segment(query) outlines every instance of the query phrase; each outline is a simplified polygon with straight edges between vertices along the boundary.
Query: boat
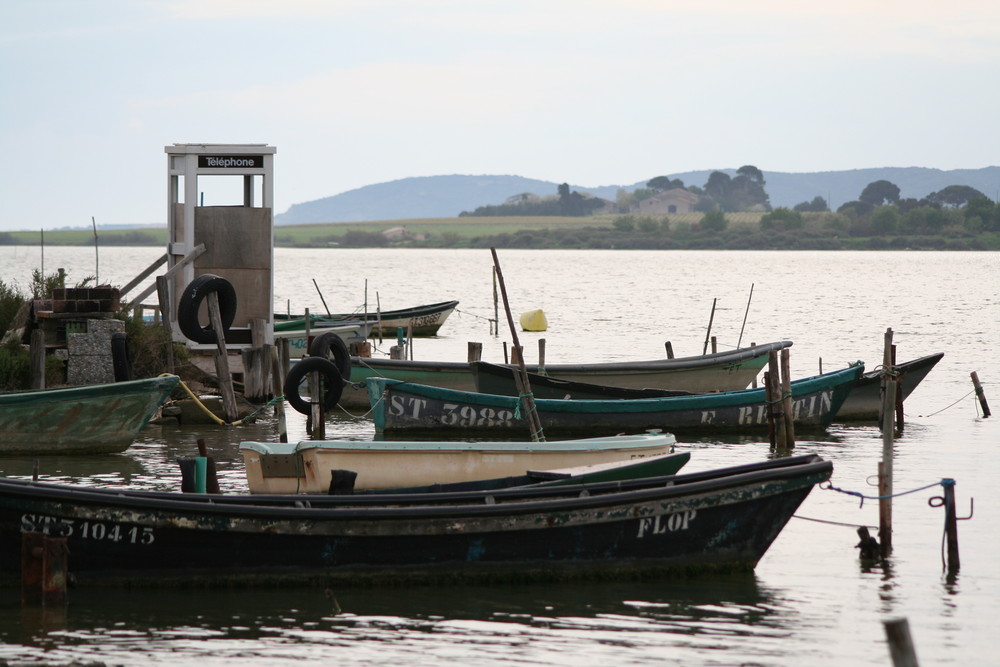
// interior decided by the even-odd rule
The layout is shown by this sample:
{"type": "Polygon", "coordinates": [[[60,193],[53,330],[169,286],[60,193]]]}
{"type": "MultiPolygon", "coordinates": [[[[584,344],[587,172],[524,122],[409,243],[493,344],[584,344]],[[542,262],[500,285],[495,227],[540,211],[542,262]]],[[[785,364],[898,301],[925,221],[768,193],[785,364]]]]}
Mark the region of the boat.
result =
{"type": "MultiPolygon", "coordinates": [[[[371,334],[375,336],[396,337],[398,329],[402,329],[404,334],[419,337],[435,336],[448,317],[456,308],[459,301],[453,300],[400,309],[360,313],[345,313],[322,316],[310,312],[310,322],[313,327],[325,324],[335,325],[344,321],[372,322],[371,334]]],[[[305,330],[305,316],[286,316],[275,314],[275,331],[286,328],[305,330]]]]}
{"type": "MultiPolygon", "coordinates": [[[[532,394],[536,398],[588,400],[628,399],[691,395],[690,391],[649,388],[628,388],[566,380],[536,373],[527,373],[532,394]]],[[[520,396],[515,375],[517,368],[512,365],[503,365],[478,361],[471,364],[475,390],[479,393],[513,396],[520,396]]]]}
{"type": "Polygon", "coordinates": [[[465,492],[327,496],[230,496],[214,494],[168,494],[0,479],[0,584],[20,585],[24,543],[42,542],[65,550],[66,570],[78,587],[103,585],[154,586],[170,583],[188,585],[271,585],[297,581],[322,585],[380,585],[583,579],[752,570],[812,489],[831,477],[833,465],[814,454],[689,474],[618,481],[465,492]]]}
{"type": "Polygon", "coordinates": [[[241,447],[250,493],[327,493],[331,486],[334,471],[349,471],[356,474],[355,487],[361,489],[380,489],[466,482],[488,478],[521,475],[530,470],[541,471],[571,467],[631,461],[670,454],[676,441],[670,433],[644,433],[644,434],[546,442],[524,441],[476,442],[456,441],[303,441],[296,443],[242,442],[241,447]]]}
{"type": "MultiPolygon", "coordinates": [[[[868,420],[873,421],[878,420],[881,406],[881,369],[879,368],[864,374],[849,394],[837,414],[837,421],[868,420]]],[[[894,366],[899,379],[897,392],[901,392],[901,400],[905,400],[933,368],[943,358],[943,353],[936,353],[894,366]]]]}
{"type": "MultiPolygon", "coordinates": [[[[765,388],[736,391],[654,398],[597,400],[534,399],[534,408],[544,434],[561,436],[584,433],[594,435],[634,432],[652,429],[703,434],[762,431],[768,430],[768,414],[765,388]]],[[[531,432],[520,398],[445,389],[381,378],[366,380],[376,434],[437,433],[481,435],[531,432]]],[[[790,382],[794,422],[797,429],[820,429],[830,424],[853,386],[864,372],[863,363],[857,362],[847,368],[790,382]]]]}
{"type": "Polygon", "coordinates": [[[29,455],[92,453],[114,453],[126,450],[167,399],[180,380],[177,375],[165,375],[159,377],[118,382],[7,392],[0,393],[0,453],[29,455]]]}
{"type": "MultiPolygon", "coordinates": [[[[738,390],[748,387],[768,361],[768,353],[792,346],[792,341],[780,341],[722,352],[687,357],[634,361],[561,364],[545,364],[545,374],[564,379],[630,388],[652,387],[697,393],[738,390]]],[[[350,383],[345,385],[340,402],[343,407],[368,408],[369,398],[363,384],[368,378],[383,377],[432,386],[471,392],[476,390],[471,363],[388,359],[372,357],[352,357],[350,383]]],[[[529,372],[540,373],[539,365],[529,364],[525,366],[529,372]]]]}
{"type": "Polygon", "coordinates": [[[274,326],[274,340],[287,339],[289,342],[289,357],[297,359],[308,356],[311,343],[317,337],[327,333],[333,333],[339,336],[348,347],[351,343],[363,342],[368,339],[374,326],[374,322],[368,322],[360,320],[346,320],[338,322],[321,321],[312,323],[308,335],[305,329],[304,320],[298,321],[276,322],[274,326]]]}

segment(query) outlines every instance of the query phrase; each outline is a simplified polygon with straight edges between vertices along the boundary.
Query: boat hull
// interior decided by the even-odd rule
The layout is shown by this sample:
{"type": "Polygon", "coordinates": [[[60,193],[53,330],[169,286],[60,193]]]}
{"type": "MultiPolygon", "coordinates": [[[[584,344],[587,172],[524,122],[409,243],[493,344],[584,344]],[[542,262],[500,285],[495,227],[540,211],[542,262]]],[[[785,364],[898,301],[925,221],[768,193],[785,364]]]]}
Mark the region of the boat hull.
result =
{"type": "Polygon", "coordinates": [[[20,582],[22,534],[66,539],[69,571],[79,585],[114,583],[149,587],[169,580],[221,586],[235,580],[260,584],[293,579],[322,584],[394,584],[402,582],[518,581],[586,576],[634,576],[666,573],[752,569],[815,484],[829,479],[833,465],[813,455],[697,474],[585,486],[573,485],[529,491],[510,489],[458,500],[435,500],[429,493],[372,502],[361,496],[347,496],[336,505],[309,506],[291,497],[285,505],[226,504],[224,495],[198,500],[145,497],[137,492],[106,491],[6,480],[0,482],[0,581],[10,584],[20,582]]]}
{"type": "MultiPolygon", "coordinates": [[[[837,414],[837,421],[873,421],[878,420],[881,406],[881,380],[880,371],[876,370],[865,374],[855,385],[837,414]]],[[[944,353],[936,353],[895,366],[899,377],[898,393],[900,391],[900,400],[905,400],[940,360],[944,353]]]]}
{"type": "Polygon", "coordinates": [[[358,474],[354,486],[359,489],[382,489],[456,483],[496,477],[521,475],[530,470],[542,471],[578,466],[588,466],[670,455],[676,441],[671,434],[646,434],[644,435],[550,442],[481,442],[305,441],[295,444],[267,443],[242,443],[240,449],[244,460],[250,492],[271,494],[326,493],[330,489],[333,470],[348,470],[358,474]]]}
{"type": "MultiPolygon", "coordinates": [[[[411,335],[419,337],[435,336],[450,314],[456,309],[459,302],[454,300],[407,308],[380,312],[335,314],[324,317],[313,314],[310,319],[318,325],[325,323],[335,325],[344,320],[351,321],[360,320],[371,325],[371,334],[376,336],[395,337],[399,328],[403,329],[404,335],[411,335]]],[[[290,321],[301,320],[299,329],[304,329],[304,317],[286,318],[276,315],[275,331],[289,326],[290,321]]]]}
{"type": "MultiPolygon", "coordinates": [[[[769,353],[793,345],[789,340],[730,351],[691,357],[640,361],[575,364],[547,364],[543,367],[547,374],[564,379],[630,388],[650,387],[699,393],[737,390],[747,388],[767,363],[769,353]]],[[[352,357],[351,385],[346,385],[340,403],[345,407],[366,408],[370,401],[362,384],[370,377],[385,377],[407,382],[471,392],[476,390],[471,364],[466,362],[441,362],[352,357]]],[[[530,364],[526,368],[531,372],[539,372],[539,366],[530,364]]]]}
{"type": "MultiPolygon", "coordinates": [[[[672,432],[701,433],[766,431],[768,427],[767,401],[764,388],[730,392],[644,399],[591,400],[536,399],[533,404],[545,435],[567,435],[585,433],[596,435],[659,429],[672,432]]],[[[530,428],[519,398],[450,390],[372,377],[367,383],[376,433],[393,434],[420,432],[472,435],[526,433],[530,428]]],[[[860,363],[846,369],[791,382],[795,428],[821,428],[831,423],[853,385],[865,369],[860,363]]]]}
{"type": "Polygon", "coordinates": [[[29,455],[121,452],[128,448],[178,384],[177,375],[104,384],[56,388],[0,394],[0,453],[29,455]]]}

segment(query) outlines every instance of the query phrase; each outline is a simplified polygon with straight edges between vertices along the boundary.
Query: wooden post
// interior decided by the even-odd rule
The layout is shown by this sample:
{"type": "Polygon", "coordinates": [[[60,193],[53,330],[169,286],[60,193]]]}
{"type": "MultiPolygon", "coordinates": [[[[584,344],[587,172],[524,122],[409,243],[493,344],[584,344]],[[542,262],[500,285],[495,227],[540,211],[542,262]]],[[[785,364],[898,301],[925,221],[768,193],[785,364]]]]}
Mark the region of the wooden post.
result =
{"type": "Polygon", "coordinates": [[[545,357],[546,339],[540,338],[538,341],[538,373],[542,375],[546,374],[544,369],[545,361],[545,357]]]}
{"type": "Polygon", "coordinates": [[[880,479],[880,530],[879,537],[883,558],[888,557],[892,549],[892,506],[891,497],[893,493],[893,452],[894,422],[892,418],[896,401],[896,384],[891,354],[893,332],[891,328],[886,330],[883,360],[883,370],[882,383],[883,391],[880,412],[883,447],[879,473],[880,479]]]}
{"type": "Polygon", "coordinates": [[[468,342],[468,359],[469,363],[482,360],[482,343],[478,342],[468,342]]]}
{"type": "Polygon", "coordinates": [[[540,420],[535,409],[534,399],[530,389],[530,383],[523,359],[515,325],[512,316],[498,257],[495,248],[491,248],[497,278],[504,304],[509,327],[512,337],[514,348],[518,353],[518,373],[514,373],[516,377],[520,376],[521,382],[521,400],[531,432],[532,441],[545,441],[540,420]]]}
{"type": "Polygon", "coordinates": [[[711,350],[713,354],[717,353],[718,351],[717,341],[717,337],[712,335],[711,340],[711,350]]]}
{"type": "Polygon", "coordinates": [[[674,359],[674,353],[672,347],[671,341],[666,341],[665,346],[666,354],[668,359],[674,359]]]}
{"type": "Polygon", "coordinates": [[[795,443],[794,414],[794,404],[790,384],[790,351],[786,348],[780,351],[781,378],[782,411],[784,418],[785,435],[787,447],[794,447],[795,443]]]}
{"type": "Polygon", "coordinates": [[[946,479],[941,481],[944,489],[945,521],[945,530],[947,545],[947,566],[949,574],[954,574],[960,569],[960,563],[957,530],[957,520],[955,506],[955,495],[954,491],[955,483],[953,479],[946,479]]]}
{"type": "Polygon", "coordinates": [[[226,415],[226,420],[231,423],[237,420],[238,412],[229,364],[224,332],[217,292],[212,291],[207,294],[207,301],[211,324],[215,334],[217,345],[217,349],[214,356],[216,369],[222,396],[223,409],[226,415]]]}
{"type": "Polygon", "coordinates": [[[308,421],[308,428],[311,438],[315,440],[321,440],[325,439],[325,411],[323,406],[322,389],[322,383],[318,372],[310,372],[308,375],[308,384],[311,401],[310,405],[311,411],[308,421]]]}
{"type": "Polygon", "coordinates": [[[893,667],[919,667],[907,620],[907,618],[885,620],[883,623],[893,667]]]}
{"type": "Polygon", "coordinates": [[[716,307],[717,299],[718,298],[714,298],[710,318],[706,334],[706,338],[703,347],[703,355],[707,353],[708,346],[716,307]]]}
{"type": "Polygon", "coordinates": [[[772,410],[775,434],[775,448],[784,449],[787,445],[787,430],[784,423],[785,418],[781,387],[778,356],[778,351],[770,351],[768,355],[768,396],[767,401],[770,409],[772,410]]]}
{"type": "MultiPolygon", "coordinates": [[[[895,422],[896,428],[901,432],[904,426],[904,419],[903,396],[898,384],[901,378],[896,377],[897,388],[894,406],[895,422]]],[[[891,365],[895,369],[897,360],[896,355],[896,346],[894,343],[891,348],[891,365]]]]}
{"type": "Polygon", "coordinates": [[[220,494],[221,492],[217,476],[217,471],[214,458],[208,455],[206,443],[202,437],[197,439],[198,455],[206,460],[206,469],[205,492],[212,494],[220,494]]]}
{"type": "Polygon", "coordinates": [[[68,547],[66,537],[53,537],[37,532],[23,532],[21,536],[21,561],[22,603],[27,605],[44,606],[54,606],[66,603],[68,547]]]}
{"type": "Polygon", "coordinates": [[[250,321],[251,337],[251,347],[242,351],[242,356],[244,368],[244,396],[253,403],[264,403],[267,399],[269,384],[270,352],[266,350],[266,321],[261,318],[255,318],[250,321]]]}
{"type": "Polygon", "coordinates": [[[169,279],[165,276],[157,276],[155,281],[158,298],[162,324],[170,335],[168,335],[166,355],[167,357],[167,372],[175,374],[175,364],[172,331],[173,313],[171,305],[169,279]]]}
{"type": "MultiPolygon", "coordinates": [[[[288,338],[280,339],[277,347],[271,347],[272,379],[272,390],[275,397],[283,396],[282,380],[287,373],[283,372],[279,350],[284,342],[286,355],[287,351],[288,338]]],[[[275,402],[275,411],[277,416],[278,424],[279,442],[288,442],[287,429],[284,408],[284,399],[275,402]]]]}
{"type": "Polygon", "coordinates": [[[777,445],[777,437],[776,416],[774,406],[774,398],[772,389],[771,376],[769,371],[765,371],[763,375],[764,388],[765,392],[765,399],[769,439],[771,448],[775,449],[777,445]]]}
{"type": "Polygon", "coordinates": [[[43,330],[39,329],[35,329],[31,331],[30,344],[29,360],[30,378],[30,389],[44,389],[46,385],[45,380],[45,334],[43,330]]]}
{"type": "Polygon", "coordinates": [[[510,364],[514,365],[518,365],[523,363],[522,349],[519,345],[515,344],[511,346],[510,359],[510,364]]]}
{"type": "Polygon", "coordinates": [[[985,397],[984,391],[979,379],[977,372],[973,371],[970,375],[975,388],[975,392],[983,412],[983,416],[987,418],[992,415],[991,413],[985,397]]]}

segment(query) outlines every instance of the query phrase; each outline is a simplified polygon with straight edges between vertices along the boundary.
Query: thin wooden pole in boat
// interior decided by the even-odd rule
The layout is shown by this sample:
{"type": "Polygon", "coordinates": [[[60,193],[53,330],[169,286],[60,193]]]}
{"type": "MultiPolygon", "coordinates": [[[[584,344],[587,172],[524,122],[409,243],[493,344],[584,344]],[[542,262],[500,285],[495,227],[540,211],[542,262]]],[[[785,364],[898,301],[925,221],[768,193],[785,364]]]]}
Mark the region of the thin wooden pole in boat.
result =
{"type": "Polygon", "coordinates": [[[718,298],[714,298],[707,331],[706,333],[706,337],[703,348],[703,355],[707,353],[708,346],[716,307],[717,299],[718,298]]]}
{"type": "Polygon", "coordinates": [[[494,316],[493,320],[491,322],[491,331],[495,336],[499,336],[498,294],[497,277],[497,270],[495,266],[493,268],[493,294],[494,316]]]}
{"type": "Polygon", "coordinates": [[[739,337],[737,345],[737,349],[739,349],[742,339],[749,310],[753,292],[754,287],[754,283],[752,283],[751,286],[747,304],[739,337]]]}
{"type": "Polygon", "coordinates": [[[515,377],[520,378],[519,389],[522,406],[526,412],[526,418],[532,432],[531,436],[533,441],[545,441],[540,421],[535,408],[534,398],[530,389],[530,384],[520,345],[511,312],[498,257],[495,248],[491,248],[494,264],[495,274],[503,300],[506,314],[514,346],[518,353],[518,373],[515,373],[515,377]]]}
{"type": "Polygon", "coordinates": [[[320,298],[328,317],[332,316],[331,315],[329,308],[325,301],[325,299],[315,279],[312,280],[320,298]]]}

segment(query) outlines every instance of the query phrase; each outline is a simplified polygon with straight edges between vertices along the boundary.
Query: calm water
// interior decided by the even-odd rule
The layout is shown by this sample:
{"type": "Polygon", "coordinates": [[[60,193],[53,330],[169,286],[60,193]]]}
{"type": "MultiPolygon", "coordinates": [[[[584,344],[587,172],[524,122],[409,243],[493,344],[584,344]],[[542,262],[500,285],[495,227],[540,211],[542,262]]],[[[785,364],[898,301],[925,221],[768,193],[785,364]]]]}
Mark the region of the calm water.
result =
{"type": "MultiPolygon", "coordinates": [[[[856,557],[856,525],[878,526],[877,503],[817,488],[751,575],[642,584],[610,583],[446,589],[227,591],[73,591],[66,610],[21,610],[15,590],[0,597],[0,659],[15,661],[99,660],[116,664],[259,664],[283,662],[436,665],[449,660],[469,665],[890,665],[882,622],[907,617],[920,662],[926,665],[1000,665],[993,639],[1000,603],[1000,503],[996,491],[1000,417],[981,418],[968,373],[977,371],[995,412],[1000,409],[1000,253],[499,251],[513,314],[542,307],[550,325],[544,334],[518,333],[529,360],[536,359],[538,339],[546,339],[546,362],[663,357],[667,340],[678,357],[702,353],[714,301],[712,329],[721,350],[750,343],[790,339],[793,375],[836,369],[860,358],[873,368],[881,359],[884,331],[892,327],[900,361],[943,350],[945,356],[907,403],[907,425],[895,445],[895,488],[898,493],[953,477],[961,516],[975,497],[975,515],[959,525],[962,569],[954,579],[942,574],[943,510],[927,505],[940,486],[901,497],[894,502],[894,556],[886,566],[864,567],[856,557]]],[[[486,360],[501,361],[510,338],[500,303],[502,336],[491,335],[494,293],[489,250],[276,250],[276,310],[350,311],[378,303],[385,309],[456,298],[462,302],[436,339],[417,339],[415,358],[465,359],[468,341],[482,342],[486,360]]],[[[178,489],[177,457],[194,454],[198,437],[208,440],[226,491],[246,492],[238,442],[277,439],[272,423],[233,428],[193,430],[153,425],[124,455],[42,459],[41,472],[48,479],[91,485],[178,489]]],[[[881,459],[881,437],[874,425],[834,426],[819,439],[798,442],[797,453],[816,452],[834,462],[834,486],[875,495],[868,483],[881,459]]],[[[688,469],[699,470],[767,458],[767,444],[733,439],[684,441],[678,447],[694,452],[688,469]]],[[[100,281],[123,285],[163,252],[160,248],[102,249],[98,262],[100,281]]],[[[95,273],[94,249],[46,248],[45,271],[66,267],[71,282],[95,273]]],[[[3,280],[24,282],[41,260],[39,249],[0,247],[3,280]]],[[[332,417],[327,436],[368,440],[374,429],[364,414],[332,417]]],[[[30,459],[0,459],[0,475],[30,476],[30,459]]],[[[304,422],[290,417],[290,438],[305,438],[304,422]]]]}

